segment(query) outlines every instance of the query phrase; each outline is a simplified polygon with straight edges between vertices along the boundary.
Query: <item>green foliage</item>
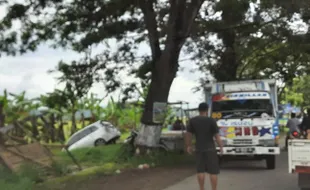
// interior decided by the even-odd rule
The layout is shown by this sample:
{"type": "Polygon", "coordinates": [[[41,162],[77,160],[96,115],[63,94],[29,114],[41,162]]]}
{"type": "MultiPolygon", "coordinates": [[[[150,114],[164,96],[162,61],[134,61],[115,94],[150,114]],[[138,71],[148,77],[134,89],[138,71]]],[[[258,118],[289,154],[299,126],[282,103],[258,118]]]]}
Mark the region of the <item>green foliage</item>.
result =
{"type": "Polygon", "coordinates": [[[33,190],[34,186],[34,184],[30,179],[26,178],[21,178],[17,180],[13,183],[12,183],[1,178],[0,181],[0,185],[1,189],[10,190],[33,190]]]}
{"type": "Polygon", "coordinates": [[[27,176],[21,176],[14,174],[9,171],[8,171],[2,167],[0,167],[0,187],[1,189],[10,190],[33,190],[34,184],[34,182],[27,176]]]}
{"type": "Polygon", "coordinates": [[[18,176],[22,178],[26,177],[32,181],[37,183],[40,182],[44,181],[44,170],[38,166],[34,164],[28,163],[24,163],[19,167],[18,172],[18,176]]]}
{"type": "Polygon", "coordinates": [[[310,77],[309,75],[305,75],[298,78],[294,78],[293,83],[290,85],[288,85],[286,86],[282,95],[282,99],[283,103],[290,103],[296,106],[298,106],[305,107],[310,105],[310,91],[309,87],[310,83],[310,77]]]}
{"type": "Polygon", "coordinates": [[[51,164],[53,175],[57,177],[63,176],[69,174],[71,171],[68,166],[68,165],[60,161],[53,161],[52,166],[51,164]]]}
{"type": "Polygon", "coordinates": [[[101,119],[109,121],[113,124],[118,127],[124,132],[127,130],[132,129],[138,125],[139,123],[139,119],[141,116],[142,111],[140,107],[134,105],[126,104],[116,103],[112,97],[111,99],[108,103],[108,104],[103,110],[104,117],[101,119]]]}
{"type": "MultiPolygon", "coordinates": [[[[243,0],[241,1],[223,1],[209,2],[209,6],[203,6],[194,27],[195,30],[192,38],[186,45],[188,53],[194,53],[193,60],[196,61],[200,68],[207,76],[207,80],[203,78],[203,83],[210,81],[210,75],[219,81],[245,79],[275,78],[287,83],[292,83],[293,78],[297,77],[309,72],[309,38],[305,30],[300,27],[292,27],[293,23],[299,19],[295,13],[307,14],[310,4],[304,4],[288,1],[259,1],[261,2],[243,0]],[[221,13],[221,17],[214,16],[221,13]]],[[[306,26],[310,17],[306,20],[302,17],[306,26]]]]}

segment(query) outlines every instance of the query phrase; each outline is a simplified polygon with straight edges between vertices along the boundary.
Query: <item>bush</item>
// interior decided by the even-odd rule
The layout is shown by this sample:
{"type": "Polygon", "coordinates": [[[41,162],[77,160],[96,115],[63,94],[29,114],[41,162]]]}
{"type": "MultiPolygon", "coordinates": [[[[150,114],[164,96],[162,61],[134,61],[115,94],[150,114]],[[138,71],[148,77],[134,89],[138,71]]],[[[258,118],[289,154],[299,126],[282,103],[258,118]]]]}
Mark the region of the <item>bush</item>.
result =
{"type": "Polygon", "coordinates": [[[63,176],[69,173],[70,173],[70,169],[68,168],[66,164],[60,162],[54,161],[51,166],[52,166],[52,171],[54,175],[58,177],[63,176]]]}
{"type": "Polygon", "coordinates": [[[44,171],[43,169],[36,165],[31,163],[25,163],[21,165],[20,166],[17,173],[20,178],[27,178],[34,182],[38,183],[39,182],[43,182],[44,180],[44,175],[45,177],[44,171]]]}
{"type": "Polygon", "coordinates": [[[19,178],[18,181],[17,181],[14,183],[0,179],[0,188],[4,190],[33,190],[34,186],[34,184],[30,179],[26,178],[19,178]]]}

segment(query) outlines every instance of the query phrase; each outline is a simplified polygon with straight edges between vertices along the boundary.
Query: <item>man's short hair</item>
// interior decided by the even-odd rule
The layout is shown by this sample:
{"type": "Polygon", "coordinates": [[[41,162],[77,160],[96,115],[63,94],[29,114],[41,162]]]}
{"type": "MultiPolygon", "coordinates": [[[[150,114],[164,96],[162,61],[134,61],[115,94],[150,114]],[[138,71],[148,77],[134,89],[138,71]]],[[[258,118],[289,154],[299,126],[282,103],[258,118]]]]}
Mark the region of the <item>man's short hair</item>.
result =
{"type": "Polygon", "coordinates": [[[291,114],[291,118],[295,118],[296,117],[296,113],[292,112],[291,114]]]}
{"type": "Polygon", "coordinates": [[[200,112],[204,112],[208,111],[208,104],[206,103],[200,103],[198,107],[198,111],[200,112]]]}

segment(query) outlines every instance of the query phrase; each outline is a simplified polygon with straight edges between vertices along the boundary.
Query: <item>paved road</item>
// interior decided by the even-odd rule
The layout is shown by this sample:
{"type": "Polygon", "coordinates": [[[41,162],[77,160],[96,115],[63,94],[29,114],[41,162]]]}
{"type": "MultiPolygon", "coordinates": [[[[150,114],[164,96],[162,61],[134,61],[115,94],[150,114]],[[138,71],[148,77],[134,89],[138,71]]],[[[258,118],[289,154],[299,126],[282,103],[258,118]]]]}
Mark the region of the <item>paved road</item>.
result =
{"type": "MultiPolygon", "coordinates": [[[[265,161],[231,161],[224,163],[219,178],[219,190],[299,190],[297,183],[297,176],[294,174],[289,174],[288,171],[287,156],[287,152],[282,152],[277,159],[277,168],[274,170],[265,170],[265,161]]],[[[196,176],[192,176],[177,184],[163,190],[197,190],[199,189],[196,182],[196,176]]],[[[209,181],[207,181],[206,188],[207,190],[211,189],[209,186],[209,181]]]]}

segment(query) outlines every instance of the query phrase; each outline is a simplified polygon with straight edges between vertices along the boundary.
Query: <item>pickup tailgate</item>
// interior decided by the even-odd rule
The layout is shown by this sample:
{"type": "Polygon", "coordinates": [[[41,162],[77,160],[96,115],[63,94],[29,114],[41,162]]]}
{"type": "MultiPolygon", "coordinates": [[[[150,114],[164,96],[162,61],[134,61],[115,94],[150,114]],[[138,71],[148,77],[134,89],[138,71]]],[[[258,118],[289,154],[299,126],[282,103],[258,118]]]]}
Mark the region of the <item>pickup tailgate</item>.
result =
{"type": "Polygon", "coordinates": [[[310,140],[308,139],[292,139],[294,140],[289,140],[288,154],[289,173],[310,173],[310,140]]]}

